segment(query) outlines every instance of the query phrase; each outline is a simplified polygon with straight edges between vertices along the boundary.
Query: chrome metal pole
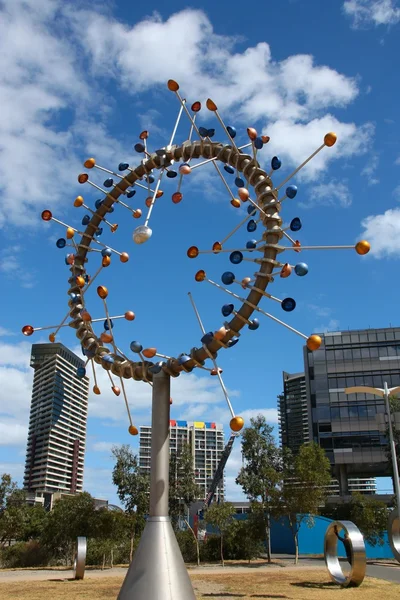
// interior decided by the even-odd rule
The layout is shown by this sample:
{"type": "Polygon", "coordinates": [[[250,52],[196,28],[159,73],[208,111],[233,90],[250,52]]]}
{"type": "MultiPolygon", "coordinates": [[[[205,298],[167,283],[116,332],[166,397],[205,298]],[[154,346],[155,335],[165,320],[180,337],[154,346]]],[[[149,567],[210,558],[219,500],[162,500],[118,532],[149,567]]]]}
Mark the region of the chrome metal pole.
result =
{"type": "Polygon", "coordinates": [[[384,396],[385,400],[386,410],[388,417],[389,436],[393,470],[393,479],[395,491],[397,506],[397,510],[399,516],[400,514],[400,490],[399,475],[397,459],[395,442],[393,434],[393,430],[389,398],[389,389],[387,383],[388,382],[384,382],[384,396]]]}
{"type": "Polygon", "coordinates": [[[153,383],[152,420],[151,445],[150,499],[150,506],[149,517],[167,517],[169,512],[168,508],[169,490],[169,444],[170,398],[170,376],[162,371],[154,377],[153,383]]]}

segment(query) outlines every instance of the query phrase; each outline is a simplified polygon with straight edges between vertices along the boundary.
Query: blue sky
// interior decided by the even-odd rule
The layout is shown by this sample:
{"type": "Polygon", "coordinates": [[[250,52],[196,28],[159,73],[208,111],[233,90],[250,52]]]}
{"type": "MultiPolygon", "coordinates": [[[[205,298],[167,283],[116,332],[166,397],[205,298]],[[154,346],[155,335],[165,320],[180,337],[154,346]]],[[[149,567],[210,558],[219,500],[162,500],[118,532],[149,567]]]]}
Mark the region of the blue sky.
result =
{"type": "MultiPolygon", "coordinates": [[[[29,366],[30,343],[47,340],[43,333],[24,340],[19,331],[27,322],[37,327],[59,323],[67,311],[66,291],[69,272],[55,241],[65,233],[61,226],[40,221],[40,212],[49,207],[56,217],[77,227],[86,211],[72,206],[78,192],[90,207],[100,195],[76,182],[84,159],[94,155],[98,164],[113,169],[123,160],[135,166],[141,158],[133,149],[141,129],[150,130],[149,146],[152,150],[167,143],[179,108],[165,81],[176,78],[189,102],[214,98],[226,123],[238,128],[237,142],[246,143],[246,127],[252,126],[272,139],[259,154],[261,164],[267,167],[274,154],[282,159],[282,169],[273,176],[276,185],[320,144],[325,134],[333,129],[339,135],[336,147],[322,151],[293,181],[299,189],[296,199],[285,202],[282,213],[286,222],[299,215],[304,225],[298,236],[303,244],[349,244],[368,238],[373,250],[364,258],[351,251],[303,253],[300,258],[310,266],[307,277],[278,278],[268,291],[280,298],[295,297],[298,308],[288,315],[266,298],[261,307],[308,335],[316,331],[397,325],[400,240],[400,126],[398,116],[399,74],[395,57],[400,55],[400,9],[397,1],[383,0],[246,2],[246,13],[240,3],[204,2],[200,9],[177,0],[167,11],[164,3],[154,2],[152,8],[123,1],[96,3],[53,0],[2,0],[0,26],[0,224],[1,230],[0,278],[3,294],[0,347],[0,471],[22,478],[32,376],[29,366]]],[[[226,255],[200,257],[190,262],[185,253],[192,243],[205,250],[231,230],[245,214],[230,207],[227,194],[211,168],[204,168],[184,179],[182,203],[175,205],[170,201],[177,180],[163,181],[164,195],[156,205],[151,221],[154,236],[144,246],[134,246],[131,235],[138,222],[119,206],[112,216],[120,226],[114,235],[105,229],[101,240],[131,255],[127,265],[114,260],[98,281],[110,288],[109,307],[113,316],[133,309],[137,319],[132,323],[119,321],[115,328],[117,344],[128,352],[133,339],[173,356],[200,343],[199,330],[186,293],[192,291],[207,330],[222,325],[220,309],[230,298],[207,284],[194,282],[194,273],[201,267],[217,282],[224,270],[233,270],[238,279],[254,273],[254,265],[245,262],[233,268],[226,255]]],[[[276,397],[282,390],[282,371],[302,371],[302,339],[264,317],[257,332],[244,331],[236,348],[220,354],[219,362],[236,411],[247,419],[262,410],[272,424],[277,424],[276,397]]],[[[128,435],[122,397],[114,397],[104,373],[98,372],[102,396],[90,396],[85,484],[90,493],[116,501],[111,481],[110,446],[115,443],[138,443],[128,435]]],[[[215,420],[228,428],[229,416],[218,382],[197,372],[174,380],[172,418],[215,420]]],[[[131,409],[137,425],[150,423],[150,392],[144,384],[127,382],[131,409]]],[[[237,446],[226,470],[230,500],[241,497],[233,482],[241,462],[237,446]]],[[[215,138],[226,140],[213,115],[203,107],[198,124],[218,129],[215,138]]],[[[100,301],[93,292],[87,301],[93,318],[104,315],[100,301]]],[[[80,352],[72,331],[64,329],[57,339],[80,352]]],[[[242,228],[232,239],[232,247],[241,247],[252,236],[242,228]]],[[[188,122],[182,118],[175,141],[187,138],[188,122]]],[[[145,191],[129,201],[144,210],[145,191]]],[[[98,256],[90,257],[89,272],[97,270],[98,256]]],[[[100,186],[105,178],[98,172],[90,176],[100,186]]]]}

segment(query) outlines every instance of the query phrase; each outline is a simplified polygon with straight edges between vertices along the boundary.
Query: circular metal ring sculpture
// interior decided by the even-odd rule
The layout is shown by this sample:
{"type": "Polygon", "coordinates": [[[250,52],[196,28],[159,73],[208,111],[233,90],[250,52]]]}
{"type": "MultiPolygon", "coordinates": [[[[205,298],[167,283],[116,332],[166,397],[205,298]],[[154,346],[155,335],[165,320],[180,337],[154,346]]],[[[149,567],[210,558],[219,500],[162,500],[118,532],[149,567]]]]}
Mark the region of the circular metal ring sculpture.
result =
{"type": "Polygon", "coordinates": [[[366,556],[364,539],[358,527],[352,521],[337,521],[331,523],[326,532],[324,542],[324,556],[326,565],[332,580],[343,587],[355,587],[360,586],[364,579],[366,570],[366,556]],[[351,569],[348,575],[344,574],[339,561],[337,549],[338,537],[334,531],[340,532],[342,529],[348,537],[351,551],[351,569]]]}
{"type": "Polygon", "coordinates": [[[77,580],[81,580],[84,578],[85,570],[86,559],[87,547],[87,541],[86,537],[77,537],[77,548],[75,557],[74,561],[73,574],[73,578],[77,580]]]}
{"type": "MultiPolygon", "coordinates": [[[[305,164],[324,148],[334,146],[337,134],[326,133],[322,145],[276,188],[270,176],[281,167],[281,160],[275,155],[271,161],[271,169],[268,173],[260,167],[256,154],[269,140],[269,136],[259,136],[253,127],[247,129],[249,143],[239,148],[235,142],[236,130],[222,121],[215,103],[209,98],[206,103],[207,109],[216,116],[229,140],[227,144],[212,141],[215,130],[196,126],[195,119],[201,108],[201,102],[193,103],[190,113],[175,81],[169,79],[168,87],[177,97],[181,106],[169,144],[153,153],[147,151],[148,131],[143,131],[134,149],[144,157],[138,167],[131,168],[128,163],[119,163],[118,173],[98,165],[93,157],[83,162],[87,170],[99,170],[108,174],[103,184],[104,189],[89,179],[88,173],[81,173],[78,177],[79,183],[87,183],[103,193],[105,197],[95,202],[96,211],[88,207],[81,195],[75,199],[74,206],[83,207],[91,213],[81,220],[86,229],[82,232],[54,218],[50,210],[43,211],[42,220],[54,221],[66,227],[66,239],[57,240],[56,247],[65,248],[69,239],[75,251],[64,259],[72,271],[69,281],[69,310],[64,320],[48,338],[53,342],[61,326],[70,318],[69,326],[75,329],[85,355],[92,364],[94,380],[93,392],[99,394],[94,365],[99,364],[108,372],[113,392],[118,396],[122,390],[113,383],[112,375],[119,377],[130,421],[129,432],[135,436],[138,432],[131,419],[123,381],[127,378],[152,383],[153,375],[163,370],[168,376],[177,377],[182,372],[190,373],[194,368],[202,368],[218,376],[232,416],[230,424],[233,431],[241,431],[244,420],[234,414],[215,359],[220,348],[231,348],[238,342],[241,330],[246,324],[251,331],[259,327],[258,319],[251,317],[255,311],[272,319],[302,337],[311,351],[320,348],[321,338],[316,335],[305,335],[260,308],[259,303],[264,298],[277,302],[285,312],[291,312],[297,304],[292,298],[279,299],[266,292],[267,285],[277,277],[287,278],[292,272],[299,276],[307,275],[308,265],[302,262],[295,265],[278,260],[282,252],[318,249],[353,248],[360,256],[368,253],[370,246],[365,240],[351,246],[303,246],[286,232],[298,232],[302,225],[298,216],[291,220],[290,226],[282,228],[283,222],[279,214],[284,200],[294,198],[297,193],[296,185],[289,185],[282,196],[280,190],[305,164]],[[155,203],[163,194],[160,185],[164,174],[169,178],[179,177],[178,190],[172,196],[172,203],[177,204],[182,201],[181,184],[193,170],[206,163],[212,163],[230,196],[230,204],[237,209],[248,201],[248,216],[220,242],[215,242],[210,250],[200,250],[192,245],[186,254],[191,260],[200,254],[229,252],[231,264],[237,265],[246,260],[258,266],[253,278],[247,277],[237,280],[231,270],[222,274],[222,283],[226,286],[236,283],[249,292],[246,299],[208,278],[204,270],[200,269],[195,276],[196,281],[206,281],[227,293],[242,304],[237,311],[232,303],[223,305],[221,311],[224,317],[234,316],[216,331],[206,333],[191,295],[192,304],[202,330],[201,346],[173,358],[159,353],[154,347],[144,349],[138,341],[132,341],[130,350],[140,356],[140,360],[131,360],[116,346],[112,322],[119,317],[134,321],[135,315],[131,310],[118,317],[109,317],[106,301],[108,290],[104,285],[97,286],[97,293],[103,301],[106,315],[103,334],[96,336],[92,324],[105,319],[92,319],[86,307],[86,292],[102,269],[110,266],[112,255],[117,255],[124,264],[129,260],[129,254],[115,250],[97,239],[107,224],[113,234],[119,226],[106,220],[118,204],[129,210],[134,218],[140,218],[142,211],[126,205],[125,198],[132,198],[141,187],[149,194],[145,202],[148,212],[145,223],[134,230],[133,241],[141,245],[151,237],[152,231],[148,225],[155,203]],[[254,232],[260,222],[263,230],[259,240],[248,240],[245,248],[226,250],[224,244],[246,222],[248,232],[254,232]],[[187,141],[179,145],[172,145],[183,111],[188,116],[191,128],[187,141]],[[101,252],[101,265],[91,279],[86,270],[87,254],[101,252]],[[225,172],[235,176],[236,193],[233,192],[218,164],[222,164],[225,172]],[[243,253],[255,253],[259,258],[244,258],[243,253]],[[160,356],[165,361],[152,363],[149,359],[160,356]],[[204,366],[208,358],[214,363],[211,369],[204,366]],[[243,149],[252,146],[252,155],[243,153],[243,149]],[[178,171],[173,171],[173,164],[182,161],[178,171]],[[82,235],[79,244],[73,240],[75,234],[82,235]],[[195,131],[199,137],[198,142],[190,139],[195,131]],[[250,196],[249,186],[254,190],[253,200],[250,196]],[[198,158],[206,159],[201,162],[193,163],[198,158]],[[282,239],[290,241],[281,246],[282,239]],[[157,181],[153,175],[159,171],[157,181]]],[[[26,325],[22,331],[29,336],[36,330],[46,329],[26,325]]],[[[80,367],[77,374],[83,378],[86,374],[86,370],[80,367]]]]}
{"type": "Polygon", "coordinates": [[[394,509],[391,513],[389,519],[388,528],[388,532],[389,542],[393,553],[397,561],[400,562],[400,520],[399,513],[398,509],[394,509]]]}

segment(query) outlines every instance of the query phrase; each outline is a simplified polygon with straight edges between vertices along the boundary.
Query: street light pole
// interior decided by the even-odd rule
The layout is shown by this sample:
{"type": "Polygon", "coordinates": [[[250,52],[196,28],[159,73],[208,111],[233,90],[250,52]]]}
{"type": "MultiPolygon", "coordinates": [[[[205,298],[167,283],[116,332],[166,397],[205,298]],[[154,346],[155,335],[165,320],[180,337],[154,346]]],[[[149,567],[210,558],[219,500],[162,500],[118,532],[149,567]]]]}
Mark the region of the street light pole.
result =
{"type": "Polygon", "coordinates": [[[345,394],[358,393],[369,393],[384,398],[385,402],[385,409],[388,416],[390,446],[393,469],[393,479],[398,513],[400,516],[400,492],[399,475],[396,451],[396,447],[394,439],[390,407],[389,396],[399,394],[400,392],[400,387],[388,388],[387,382],[384,382],[384,389],[365,386],[358,386],[345,388],[345,394]]]}

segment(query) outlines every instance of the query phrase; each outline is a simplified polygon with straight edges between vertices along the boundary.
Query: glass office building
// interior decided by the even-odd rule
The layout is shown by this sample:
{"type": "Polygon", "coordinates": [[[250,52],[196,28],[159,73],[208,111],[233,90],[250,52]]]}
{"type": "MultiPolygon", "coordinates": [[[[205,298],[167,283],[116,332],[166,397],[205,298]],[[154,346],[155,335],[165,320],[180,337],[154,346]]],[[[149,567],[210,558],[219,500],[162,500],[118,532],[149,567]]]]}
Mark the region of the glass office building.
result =
{"type": "Polygon", "coordinates": [[[283,372],[283,394],[279,397],[278,408],[279,430],[281,445],[288,448],[295,454],[299,451],[300,446],[310,440],[310,432],[308,408],[305,373],[291,373],[283,372]]]}
{"type": "Polygon", "coordinates": [[[341,494],[347,494],[349,490],[349,480],[355,477],[368,478],[388,475],[388,464],[385,452],[387,445],[386,437],[379,432],[375,415],[385,413],[384,400],[371,394],[345,394],[346,387],[363,385],[382,388],[385,380],[389,387],[400,386],[400,328],[387,328],[328,333],[321,335],[323,343],[319,350],[311,353],[305,346],[304,351],[305,377],[309,402],[308,408],[312,429],[313,439],[325,449],[340,485],[341,494]]]}

